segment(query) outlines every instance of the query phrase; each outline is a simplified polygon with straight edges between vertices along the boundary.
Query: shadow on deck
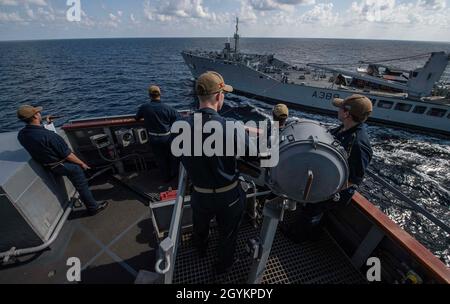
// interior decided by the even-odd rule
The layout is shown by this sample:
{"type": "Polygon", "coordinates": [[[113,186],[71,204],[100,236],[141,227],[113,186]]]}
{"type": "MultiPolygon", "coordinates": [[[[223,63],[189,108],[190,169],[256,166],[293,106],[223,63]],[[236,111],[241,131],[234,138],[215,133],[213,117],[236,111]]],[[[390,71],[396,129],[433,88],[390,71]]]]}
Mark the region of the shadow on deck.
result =
{"type": "MultiPolygon", "coordinates": [[[[36,284],[63,284],[68,283],[66,274],[69,268],[66,264],[69,257],[76,257],[80,259],[82,268],[81,283],[133,283],[139,270],[153,271],[155,263],[155,249],[158,245],[155,237],[147,200],[119,184],[110,177],[97,179],[91,186],[95,198],[100,201],[108,200],[110,204],[106,210],[93,217],[87,216],[83,207],[74,210],[57,239],[50,249],[35,255],[17,258],[16,263],[0,268],[0,283],[12,284],[16,283],[23,284],[31,283],[36,284]]],[[[156,188],[152,191],[160,193],[156,188]]],[[[151,179],[152,174],[146,176],[151,179]]]]}

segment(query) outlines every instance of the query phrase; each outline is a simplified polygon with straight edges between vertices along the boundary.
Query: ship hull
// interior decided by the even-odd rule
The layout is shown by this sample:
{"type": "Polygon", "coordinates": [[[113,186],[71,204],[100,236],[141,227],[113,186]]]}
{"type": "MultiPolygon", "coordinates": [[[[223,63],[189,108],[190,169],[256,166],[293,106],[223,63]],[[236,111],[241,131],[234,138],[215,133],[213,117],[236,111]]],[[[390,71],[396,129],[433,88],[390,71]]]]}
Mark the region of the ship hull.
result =
{"type": "MultiPolygon", "coordinates": [[[[232,85],[237,93],[248,97],[262,100],[273,103],[285,103],[291,106],[311,111],[335,115],[337,111],[332,104],[333,98],[345,98],[358,92],[350,90],[343,90],[305,85],[282,83],[271,77],[239,63],[229,62],[183,53],[183,57],[192,74],[196,78],[206,71],[216,71],[222,74],[228,84],[232,85]]],[[[370,121],[389,125],[410,130],[417,130],[446,136],[450,136],[450,114],[446,105],[407,99],[393,96],[388,96],[363,93],[375,103],[374,111],[370,121]],[[442,117],[426,115],[432,109],[437,109],[447,112],[442,117]],[[395,109],[400,104],[412,105],[408,112],[395,109]],[[413,109],[417,106],[423,106],[427,109],[421,114],[413,113],[413,109]],[[391,108],[383,108],[378,106],[379,101],[391,103],[391,108]]]]}

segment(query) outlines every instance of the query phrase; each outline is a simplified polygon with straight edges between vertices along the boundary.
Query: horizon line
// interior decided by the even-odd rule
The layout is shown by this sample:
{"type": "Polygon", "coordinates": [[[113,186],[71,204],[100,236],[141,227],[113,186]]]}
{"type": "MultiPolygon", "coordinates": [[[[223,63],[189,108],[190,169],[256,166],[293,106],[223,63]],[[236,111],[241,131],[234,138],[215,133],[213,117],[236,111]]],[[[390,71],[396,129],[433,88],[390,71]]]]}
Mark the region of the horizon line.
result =
{"type": "MultiPolygon", "coordinates": [[[[64,38],[48,38],[26,39],[12,39],[4,40],[0,39],[0,42],[24,42],[47,41],[54,41],[77,40],[94,40],[131,39],[228,39],[228,36],[213,36],[209,37],[203,36],[193,36],[189,37],[185,36],[147,36],[145,37],[139,36],[137,37],[96,37],[64,38]]],[[[431,40],[410,40],[406,39],[374,38],[348,38],[338,37],[334,38],[326,37],[274,37],[270,36],[266,37],[249,36],[239,38],[241,39],[308,39],[321,40],[319,39],[328,40],[356,40],[379,41],[390,41],[413,42],[442,43],[450,45],[450,41],[438,40],[433,41],[431,40]]]]}

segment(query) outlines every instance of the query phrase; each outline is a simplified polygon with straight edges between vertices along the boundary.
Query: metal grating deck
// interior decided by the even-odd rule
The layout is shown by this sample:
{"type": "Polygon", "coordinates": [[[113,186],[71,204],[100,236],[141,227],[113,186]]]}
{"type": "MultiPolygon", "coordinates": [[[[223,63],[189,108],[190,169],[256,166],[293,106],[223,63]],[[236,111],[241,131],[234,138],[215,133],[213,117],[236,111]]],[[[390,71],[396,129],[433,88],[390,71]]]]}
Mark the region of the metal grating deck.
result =
{"type": "MultiPolygon", "coordinates": [[[[352,264],[325,230],[318,242],[307,242],[299,246],[286,239],[278,230],[272,249],[262,284],[352,284],[365,283],[363,276],[352,264]]],[[[237,253],[238,262],[234,266],[232,271],[226,278],[220,277],[215,277],[213,269],[216,258],[216,251],[218,240],[218,232],[215,226],[211,228],[210,244],[208,249],[206,258],[199,258],[191,242],[191,233],[183,234],[177,257],[173,284],[203,284],[220,283],[239,284],[246,283],[252,262],[245,250],[246,241],[256,237],[259,231],[246,222],[243,222],[238,238],[237,253]]]]}

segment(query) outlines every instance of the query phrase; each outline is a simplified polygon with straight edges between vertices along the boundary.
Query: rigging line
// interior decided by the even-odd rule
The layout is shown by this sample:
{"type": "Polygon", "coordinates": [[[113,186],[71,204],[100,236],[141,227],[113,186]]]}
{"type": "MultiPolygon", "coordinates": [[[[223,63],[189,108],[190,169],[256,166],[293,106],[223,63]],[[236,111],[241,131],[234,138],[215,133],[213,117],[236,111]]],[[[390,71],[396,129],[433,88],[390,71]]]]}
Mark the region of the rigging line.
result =
{"type": "Polygon", "coordinates": [[[384,59],[368,61],[360,61],[360,63],[377,63],[393,61],[400,61],[410,59],[414,59],[428,56],[432,53],[426,53],[420,54],[404,57],[388,59],[384,59]]]}
{"type": "Polygon", "coordinates": [[[308,66],[312,64],[320,66],[330,66],[334,65],[341,66],[348,66],[357,65],[361,63],[362,62],[355,62],[351,63],[309,63],[305,64],[308,65],[308,66]]]}
{"type": "MultiPolygon", "coordinates": [[[[371,60],[364,60],[356,62],[350,63],[349,62],[345,63],[306,63],[308,65],[313,64],[321,66],[336,65],[342,66],[349,65],[367,64],[374,63],[379,63],[396,61],[400,61],[410,59],[416,59],[428,56],[432,53],[422,53],[424,54],[420,54],[404,57],[387,59],[371,60]]],[[[302,63],[300,64],[306,64],[302,63]]]]}
{"type": "Polygon", "coordinates": [[[399,199],[405,203],[406,203],[416,210],[417,212],[421,214],[433,223],[444,231],[450,234],[450,227],[445,223],[436,217],[430,212],[423,207],[416,203],[408,197],[405,194],[395,187],[389,182],[384,179],[371,170],[367,170],[367,174],[387,189],[392,193],[399,199]]]}

